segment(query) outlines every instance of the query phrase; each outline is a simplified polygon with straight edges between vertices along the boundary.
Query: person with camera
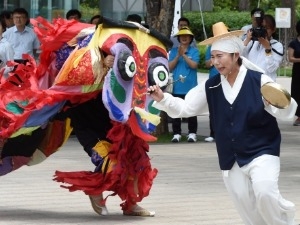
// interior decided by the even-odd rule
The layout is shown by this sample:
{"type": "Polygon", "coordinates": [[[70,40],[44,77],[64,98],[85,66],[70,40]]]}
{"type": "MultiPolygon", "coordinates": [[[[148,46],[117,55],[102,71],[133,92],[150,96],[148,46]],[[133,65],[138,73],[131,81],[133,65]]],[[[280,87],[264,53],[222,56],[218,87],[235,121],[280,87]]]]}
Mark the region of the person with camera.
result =
{"type": "Polygon", "coordinates": [[[275,81],[277,76],[277,71],[283,59],[284,52],[282,43],[274,39],[273,36],[276,31],[276,24],[274,16],[265,14],[262,19],[257,18],[259,23],[257,27],[250,29],[247,33],[247,37],[244,41],[245,48],[243,52],[243,56],[262,69],[275,81]]]}
{"type": "Polygon", "coordinates": [[[244,41],[247,37],[247,33],[249,30],[257,27],[264,15],[264,10],[259,8],[255,8],[252,10],[251,11],[250,16],[251,14],[251,19],[252,23],[244,26],[240,29],[244,31],[244,33],[241,37],[242,40],[244,41]]]}

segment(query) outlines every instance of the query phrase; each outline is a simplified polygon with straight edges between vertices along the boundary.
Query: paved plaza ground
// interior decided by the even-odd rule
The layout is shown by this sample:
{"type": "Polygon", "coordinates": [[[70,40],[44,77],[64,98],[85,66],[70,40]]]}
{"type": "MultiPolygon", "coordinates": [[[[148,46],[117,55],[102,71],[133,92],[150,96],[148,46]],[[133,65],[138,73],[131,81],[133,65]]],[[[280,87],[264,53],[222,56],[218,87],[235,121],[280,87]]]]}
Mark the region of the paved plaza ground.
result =
{"type": "MultiPolygon", "coordinates": [[[[0,225],[67,225],[82,224],[91,225],[95,224],[127,225],[131,224],[158,225],[243,225],[225,189],[220,172],[214,143],[203,142],[203,137],[209,133],[208,126],[208,115],[198,116],[198,134],[202,140],[195,143],[188,143],[184,141],[177,144],[151,144],[149,153],[153,167],[157,168],[159,172],[154,182],[150,195],[140,205],[156,212],[156,216],[152,218],[144,218],[123,216],[119,205],[122,201],[117,197],[108,197],[107,204],[110,216],[101,217],[94,213],[87,196],[80,192],[71,193],[60,187],[58,183],[51,180],[55,170],[69,171],[84,170],[93,170],[92,164],[74,137],[69,140],[63,148],[41,164],[30,167],[24,167],[12,173],[0,178],[0,225]]],[[[283,196],[297,205],[296,219],[299,224],[300,222],[300,127],[292,126],[292,122],[285,122],[279,121],[282,135],[280,189],[283,196]]],[[[182,124],[186,130],[186,124],[182,124]]]]}

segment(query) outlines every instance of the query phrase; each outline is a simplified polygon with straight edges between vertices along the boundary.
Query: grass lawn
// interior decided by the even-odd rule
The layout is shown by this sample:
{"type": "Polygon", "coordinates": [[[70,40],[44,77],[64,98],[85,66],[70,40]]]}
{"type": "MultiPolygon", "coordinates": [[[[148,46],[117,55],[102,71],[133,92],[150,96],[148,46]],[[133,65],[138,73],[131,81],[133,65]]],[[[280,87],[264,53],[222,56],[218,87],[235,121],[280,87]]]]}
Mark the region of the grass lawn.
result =
{"type": "Polygon", "coordinates": [[[157,138],[158,138],[156,142],[154,143],[171,143],[171,140],[173,136],[172,132],[167,133],[169,134],[163,134],[158,136],[157,138]]]}
{"type": "Polygon", "coordinates": [[[292,67],[288,66],[289,67],[280,67],[282,68],[278,69],[277,74],[278,76],[282,76],[291,77],[292,75],[292,67]]]}

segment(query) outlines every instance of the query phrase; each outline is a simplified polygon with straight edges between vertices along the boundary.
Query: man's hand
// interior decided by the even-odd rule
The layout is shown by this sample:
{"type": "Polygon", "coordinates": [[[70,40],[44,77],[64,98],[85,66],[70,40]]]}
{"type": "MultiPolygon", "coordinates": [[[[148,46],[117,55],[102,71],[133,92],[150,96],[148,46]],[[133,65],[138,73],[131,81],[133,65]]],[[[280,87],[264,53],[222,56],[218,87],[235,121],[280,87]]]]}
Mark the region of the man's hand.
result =
{"type": "Polygon", "coordinates": [[[155,101],[159,102],[164,98],[164,94],[160,87],[158,86],[160,85],[152,85],[154,86],[149,86],[147,90],[147,91],[150,95],[155,101]]]}
{"type": "Polygon", "coordinates": [[[113,67],[115,57],[112,55],[107,55],[104,60],[104,63],[106,67],[111,68],[113,67]]]}

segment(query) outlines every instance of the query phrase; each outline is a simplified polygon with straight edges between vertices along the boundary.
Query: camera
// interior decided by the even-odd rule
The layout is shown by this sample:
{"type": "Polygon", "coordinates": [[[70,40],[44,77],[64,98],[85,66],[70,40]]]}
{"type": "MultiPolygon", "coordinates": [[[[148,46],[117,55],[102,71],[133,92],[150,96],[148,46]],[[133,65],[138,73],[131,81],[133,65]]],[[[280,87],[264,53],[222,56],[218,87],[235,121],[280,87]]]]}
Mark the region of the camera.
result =
{"type": "Polygon", "coordinates": [[[252,34],[252,39],[253,41],[257,41],[259,39],[257,38],[263,37],[264,39],[267,35],[267,30],[263,27],[258,27],[256,28],[251,28],[252,34]]]}
{"type": "Polygon", "coordinates": [[[263,13],[260,11],[258,11],[253,14],[253,15],[255,18],[257,26],[255,28],[251,28],[250,30],[252,33],[252,39],[250,40],[256,41],[261,37],[265,38],[267,35],[267,30],[262,26],[263,20],[263,13]]]}

